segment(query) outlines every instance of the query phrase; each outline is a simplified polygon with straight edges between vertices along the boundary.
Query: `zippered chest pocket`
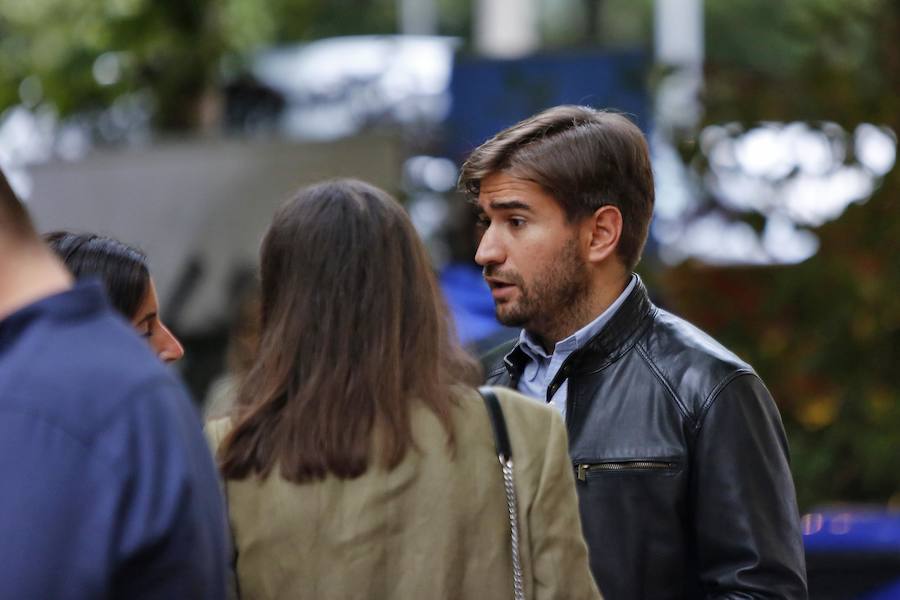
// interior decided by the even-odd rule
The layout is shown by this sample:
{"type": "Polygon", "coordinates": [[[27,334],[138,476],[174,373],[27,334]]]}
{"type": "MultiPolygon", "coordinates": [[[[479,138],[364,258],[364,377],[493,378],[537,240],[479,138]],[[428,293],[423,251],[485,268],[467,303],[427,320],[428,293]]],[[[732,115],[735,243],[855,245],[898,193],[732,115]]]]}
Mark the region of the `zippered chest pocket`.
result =
{"type": "Polygon", "coordinates": [[[630,459],[601,461],[575,464],[576,477],[580,481],[587,481],[588,478],[596,475],[618,473],[624,474],[629,473],[644,473],[651,474],[655,473],[661,475],[674,473],[680,470],[680,460],[674,458],[652,459],[630,459]]]}

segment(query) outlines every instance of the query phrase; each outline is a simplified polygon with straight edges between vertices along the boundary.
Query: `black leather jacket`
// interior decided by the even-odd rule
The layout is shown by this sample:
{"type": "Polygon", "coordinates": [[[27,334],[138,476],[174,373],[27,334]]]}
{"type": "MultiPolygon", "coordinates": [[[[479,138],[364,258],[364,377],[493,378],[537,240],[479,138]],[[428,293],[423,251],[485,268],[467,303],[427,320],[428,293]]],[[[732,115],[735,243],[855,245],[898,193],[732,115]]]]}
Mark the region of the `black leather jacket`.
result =
{"type": "MultiPolygon", "coordinates": [[[[548,390],[550,397],[568,377],[566,422],[579,497],[583,530],[590,552],[590,566],[606,599],[733,598],[807,598],[805,566],[795,491],[789,467],[788,447],[779,413],[767,389],[752,368],[694,326],[652,305],[640,280],[602,332],[566,360],[548,390]]],[[[507,344],[486,355],[487,384],[515,387],[528,359],[522,350],[507,344]]]]}

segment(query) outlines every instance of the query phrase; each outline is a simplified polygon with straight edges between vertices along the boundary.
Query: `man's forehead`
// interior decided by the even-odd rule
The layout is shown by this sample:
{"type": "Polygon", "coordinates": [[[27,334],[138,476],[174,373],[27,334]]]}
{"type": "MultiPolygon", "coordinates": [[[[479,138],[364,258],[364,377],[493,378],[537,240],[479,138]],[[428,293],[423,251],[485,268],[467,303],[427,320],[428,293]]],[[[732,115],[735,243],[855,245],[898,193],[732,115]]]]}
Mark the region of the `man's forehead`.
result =
{"type": "Polygon", "coordinates": [[[480,181],[479,196],[486,195],[491,196],[496,195],[519,194],[543,193],[543,189],[537,184],[530,180],[515,176],[505,171],[489,173],[480,181]]]}
{"type": "Polygon", "coordinates": [[[475,202],[476,206],[481,210],[488,210],[492,208],[508,208],[508,204],[512,203],[520,207],[524,205],[533,206],[547,202],[556,204],[555,199],[536,183],[530,180],[514,176],[505,172],[491,173],[482,179],[479,189],[479,194],[475,202]]]}

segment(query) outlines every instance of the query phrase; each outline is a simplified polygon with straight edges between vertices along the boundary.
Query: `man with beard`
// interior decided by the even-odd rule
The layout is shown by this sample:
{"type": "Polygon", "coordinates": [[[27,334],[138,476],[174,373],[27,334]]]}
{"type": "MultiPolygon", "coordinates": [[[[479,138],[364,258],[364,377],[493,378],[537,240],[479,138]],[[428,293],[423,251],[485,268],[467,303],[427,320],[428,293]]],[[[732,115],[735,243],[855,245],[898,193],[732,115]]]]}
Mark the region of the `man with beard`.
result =
{"type": "Polygon", "coordinates": [[[459,182],[477,204],[484,232],[475,257],[493,294],[499,321],[524,328],[518,340],[492,351],[485,359],[488,384],[506,385],[556,407],[564,415],[570,439],[570,454],[577,479],[582,522],[595,578],[606,598],[806,598],[805,569],[798,513],[782,422],[769,392],[751,367],[694,326],[654,306],[635,270],[648,233],[654,202],[653,178],[646,141],[639,129],[623,116],[586,107],[560,106],[545,111],[501,132],[475,150],[464,164],[459,182]]]}

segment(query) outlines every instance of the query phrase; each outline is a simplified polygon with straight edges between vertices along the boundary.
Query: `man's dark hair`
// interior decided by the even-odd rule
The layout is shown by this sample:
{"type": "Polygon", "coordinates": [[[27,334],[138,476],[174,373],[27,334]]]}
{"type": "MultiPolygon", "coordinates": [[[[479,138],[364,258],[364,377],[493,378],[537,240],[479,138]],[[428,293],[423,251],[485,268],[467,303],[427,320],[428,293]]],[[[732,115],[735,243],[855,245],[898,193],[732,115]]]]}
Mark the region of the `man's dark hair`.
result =
{"type": "Polygon", "coordinates": [[[473,151],[462,167],[459,184],[467,193],[477,197],[482,180],[493,173],[501,172],[536,183],[560,203],[570,222],[586,217],[604,205],[615,206],[622,213],[623,228],[616,252],[627,269],[633,270],[640,258],[651,221],[654,201],[654,186],[647,142],[639,128],[623,115],[582,106],[567,106],[550,108],[502,131],[473,151]]]}
{"type": "Polygon", "coordinates": [[[63,262],[77,280],[92,276],[101,278],[112,306],[129,320],[135,317],[146,295],[149,285],[149,272],[146,256],[140,250],[114,239],[90,233],[75,233],[67,231],[55,231],[44,235],[44,240],[63,262]]]}
{"type": "Polygon", "coordinates": [[[0,231],[20,237],[31,237],[36,235],[27,211],[16,195],[1,168],[0,170],[0,231]]]}

